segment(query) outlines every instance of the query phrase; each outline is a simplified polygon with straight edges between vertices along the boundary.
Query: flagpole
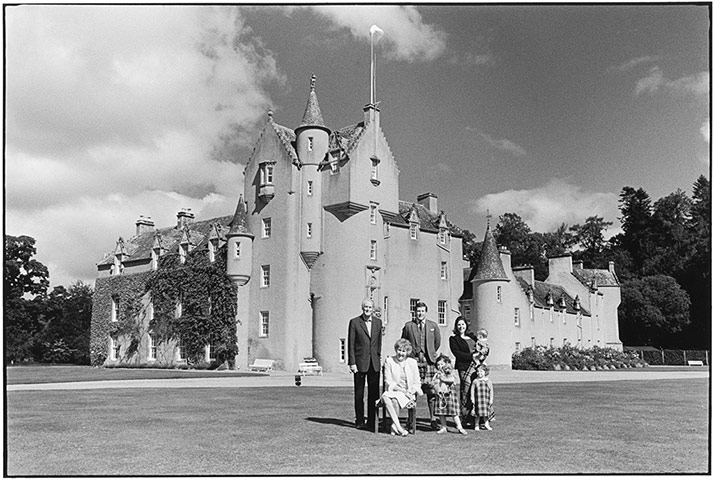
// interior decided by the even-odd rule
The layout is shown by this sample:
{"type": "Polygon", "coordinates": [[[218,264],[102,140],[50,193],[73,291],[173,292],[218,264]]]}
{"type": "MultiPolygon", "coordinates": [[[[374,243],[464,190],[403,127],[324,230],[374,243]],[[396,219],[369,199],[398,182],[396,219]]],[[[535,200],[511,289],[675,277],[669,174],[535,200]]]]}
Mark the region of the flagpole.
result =
{"type": "Polygon", "coordinates": [[[376,66],[375,43],[375,35],[378,41],[380,36],[384,33],[383,30],[376,25],[372,25],[370,29],[371,47],[371,65],[370,72],[371,76],[370,95],[370,105],[376,105],[376,66]]]}

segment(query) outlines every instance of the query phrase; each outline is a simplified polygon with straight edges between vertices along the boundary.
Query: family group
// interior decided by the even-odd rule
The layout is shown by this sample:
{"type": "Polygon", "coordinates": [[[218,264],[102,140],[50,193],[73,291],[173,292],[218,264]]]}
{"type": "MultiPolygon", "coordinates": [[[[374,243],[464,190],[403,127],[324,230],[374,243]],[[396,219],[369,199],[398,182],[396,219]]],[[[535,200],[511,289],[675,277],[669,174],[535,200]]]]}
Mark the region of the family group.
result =
{"type": "Polygon", "coordinates": [[[437,353],[442,343],[438,324],[426,318],[427,305],[421,301],[416,304],[415,318],[404,325],[399,339],[394,344],[395,355],[387,357],[383,365],[381,361],[382,337],[381,319],[373,315],[374,304],[369,298],[362,301],[362,314],[350,320],[348,330],[348,364],[354,378],[355,424],[357,428],[373,431],[379,405],[385,407],[392,421],[391,435],[407,436],[409,432],[400,424],[399,415],[401,409],[414,407],[418,395],[426,395],[428,404],[431,428],[439,433],[447,432],[446,417],[451,417],[459,433],[467,435],[466,428],[493,430],[489,422],[493,417],[493,386],[488,376],[489,368],[486,364],[489,349],[486,330],[480,329],[474,334],[469,331],[465,319],[460,316],[456,319],[452,336],[449,340],[450,349],[455,358],[455,362],[447,355],[437,353]],[[367,416],[365,421],[364,393],[367,384],[367,416]],[[460,389],[457,393],[454,369],[458,372],[460,389]],[[383,370],[383,392],[380,396],[380,375],[383,370]]]}

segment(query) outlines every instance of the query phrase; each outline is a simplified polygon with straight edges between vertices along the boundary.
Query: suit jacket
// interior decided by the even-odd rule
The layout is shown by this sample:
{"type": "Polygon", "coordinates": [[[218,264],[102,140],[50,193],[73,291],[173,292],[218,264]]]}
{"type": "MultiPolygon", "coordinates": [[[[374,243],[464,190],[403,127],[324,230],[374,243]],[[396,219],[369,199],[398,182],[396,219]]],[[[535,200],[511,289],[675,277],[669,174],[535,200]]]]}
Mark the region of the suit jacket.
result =
{"type": "MultiPolygon", "coordinates": [[[[469,344],[466,340],[455,334],[449,338],[450,349],[455,358],[455,368],[460,371],[466,371],[472,360],[472,350],[469,346],[469,344]]],[[[475,342],[476,340],[473,335],[468,332],[467,335],[475,342]]]]}
{"type": "Polygon", "coordinates": [[[372,317],[371,336],[367,333],[367,327],[364,321],[363,314],[350,320],[348,328],[348,365],[356,365],[359,372],[367,372],[371,367],[379,373],[381,366],[382,332],[382,324],[380,319],[373,315],[372,317]]]}
{"type": "MultiPolygon", "coordinates": [[[[437,324],[431,320],[425,319],[425,325],[426,333],[425,338],[426,350],[424,353],[428,363],[434,364],[436,360],[438,350],[441,343],[441,339],[440,330],[437,324]]],[[[421,350],[420,343],[420,333],[417,323],[413,321],[409,321],[404,325],[401,337],[410,341],[413,347],[413,356],[418,357],[421,350]]]]}

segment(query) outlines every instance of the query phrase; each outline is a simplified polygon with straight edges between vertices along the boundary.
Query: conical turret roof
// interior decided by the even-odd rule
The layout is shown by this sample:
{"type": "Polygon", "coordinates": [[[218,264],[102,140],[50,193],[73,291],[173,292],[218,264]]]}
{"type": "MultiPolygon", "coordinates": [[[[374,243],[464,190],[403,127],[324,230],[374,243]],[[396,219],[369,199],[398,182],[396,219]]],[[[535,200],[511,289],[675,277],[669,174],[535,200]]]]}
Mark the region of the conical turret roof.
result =
{"type": "Polygon", "coordinates": [[[315,84],[316,78],[314,73],[311,78],[311,87],[304,115],[302,120],[299,126],[296,130],[296,132],[301,129],[311,127],[317,127],[325,130],[330,134],[330,130],[325,126],[324,122],[315,90],[315,84]]]}
{"type": "Polygon", "coordinates": [[[486,231],[477,269],[472,281],[504,280],[508,281],[500,256],[497,244],[489,226],[486,231]]]}
{"type": "Polygon", "coordinates": [[[248,228],[247,215],[247,207],[242,195],[240,195],[235,213],[233,218],[229,224],[229,231],[227,236],[244,235],[252,235],[248,228]]]}

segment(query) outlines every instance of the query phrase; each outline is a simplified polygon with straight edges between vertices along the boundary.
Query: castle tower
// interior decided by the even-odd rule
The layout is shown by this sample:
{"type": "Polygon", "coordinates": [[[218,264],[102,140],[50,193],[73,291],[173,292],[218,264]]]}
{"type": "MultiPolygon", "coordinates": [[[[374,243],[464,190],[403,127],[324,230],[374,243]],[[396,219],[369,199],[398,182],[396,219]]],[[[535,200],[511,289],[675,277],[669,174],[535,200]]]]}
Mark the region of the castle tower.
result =
{"type": "Polygon", "coordinates": [[[489,226],[488,225],[485,235],[477,270],[472,280],[472,284],[474,299],[474,322],[471,326],[472,332],[484,327],[488,332],[488,340],[490,347],[490,353],[486,363],[492,367],[494,366],[511,369],[512,340],[512,325],[510,321],[510,312],[509,303],[507,298],[508,290],[506,286],[510,280],[505,271],[497,245],[489,226]]]}
{"type": "Polygon", "coordinates": [[[322,250],[322,232],[321,175],[318,169],[328,153],[330,131],[324,123],[315,91],[316,75],[312,74],[310,92],[303,118],[299,127],[295,129],[296,138],[295,142],[298,161],[300,184],[297,190],[300,195],[300,255],[307,266],[310,270],[322,250]]]}

